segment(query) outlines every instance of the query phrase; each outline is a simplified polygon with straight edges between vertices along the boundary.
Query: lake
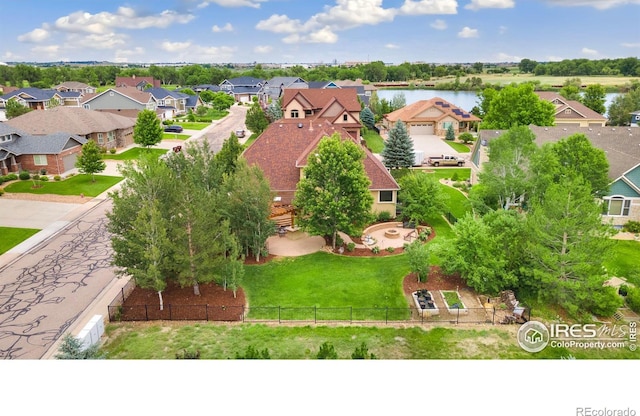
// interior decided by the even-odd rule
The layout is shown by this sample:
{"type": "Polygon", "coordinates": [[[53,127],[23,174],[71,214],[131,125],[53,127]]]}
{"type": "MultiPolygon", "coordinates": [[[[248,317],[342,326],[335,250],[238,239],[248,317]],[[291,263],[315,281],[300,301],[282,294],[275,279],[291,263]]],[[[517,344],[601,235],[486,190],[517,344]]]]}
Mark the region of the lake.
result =
{"type": "MultiPolygon", "coordinates": [[[[436,97],[441,98],[458,107],[468,112],[475,106],[479,105],[479,100],[475,91],[430,90],[422,89],[377,89],[378,98],[390,101],[396,93],[403,93],[406,99],[406,104],[408,105],[421,100],[428,100],[436,97]]],[[[611,103],[618,93],[607,93],[605,96],[605,108],[608,108],[611,103]]]]}

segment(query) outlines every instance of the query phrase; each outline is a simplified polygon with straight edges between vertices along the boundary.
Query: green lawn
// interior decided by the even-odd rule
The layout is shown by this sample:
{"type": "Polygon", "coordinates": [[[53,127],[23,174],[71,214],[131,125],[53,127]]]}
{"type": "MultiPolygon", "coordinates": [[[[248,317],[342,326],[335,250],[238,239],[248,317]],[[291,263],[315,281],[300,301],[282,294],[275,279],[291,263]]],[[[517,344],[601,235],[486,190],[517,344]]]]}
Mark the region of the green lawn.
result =
{"type": "Polygon", "coordinates": [[[18,228],[8,227],[0,227],[0,234],[3,238],[0,238],[0,255],[6,252],[10,249],[14,247],[40,231],[39,229],[18,228]]]}
{"type": "Polygon", "coordinates": [[[258,138],[259,134],[257,133],[252,133],[247,139],[243,145],[244,145],[245,149],[247,148],[258,138]]]}
{"type": "Polygon", "coordinates": [[[376,153],[378,154],[382,152],[384,148],[384,141],[382,137],[374,131],[367,129],[363,129],[362,132],[363,136],[362,136],[365,141],[367,146],[371,151],[372,153],[376,153]]]}
{"type": "Polygon", "coordinates": [[[187,134],[168,133],[164,132],[166,133],[163,133],[162,138],[164,140],[185,140],[191,137],[191,136],[187,134]]]}
{"type": "Polygon", "coordinates": [[[446,143],[456,151],[460,153],[469,153],[470,151],[470,147],[462,143],[453,141],[445,140],[446,143]]]}
{"type": "Polygon", "coordinates": [[[121,161],[128,160],[136,160],[140,158],[144,154],[148,154],[155,155],[158,157],[166,153],[167,153],[167,149],[138,147],[134,147],[126,151],[118,154],[112,154],[108,153],[103,155],[103,159],[108,160],[117,160],[121,161]]]}
{"type": "Polygon", "coordinates": [[[471,174],[471,168],[441,168],[433,169],[429,168],[424,172],[435,175],[439,179],[449,179],[453,177],[454,173],[457,173],[458,177],[460,181],[464,181],[469,179],[471,174]]]}
{"type": "Polygon", "coordinates": [[[615,241],[613,253],[605,259],[604,265],[609,273],[610,274],[615,276],[627,278],[630,282],[640,286],[640,271],[638,267],[638,259],[640,259],[640,242],[636,241],[622,240],[613,240],[615,241]]]}
{"type": "Polygon", "coordinates": [[[42,186],[38,188],[33,188],[34,183],[32,180],[20,181],[15,182],[9,185],[4,188],[6,192],[17,193],[47,194],[66,195],[78,195],[83,194],[89,197],[95,197],[121,181],[122,177],[102,175],[95,175],[95,182],[92,182],[91,175],[82,174],[73,176],[60,182],[51,181],[45,182],[41,182],[42,186]]]}
{"type": "Polygon", "coordinates": [[[449,196],[449,200],[447,204],[449,211],[457,218],[461,218],[467,213],[472,212],[471,204],[466,196],[456,189],[446,185],[441,185],[441,188],[444,193],[449,196]]]}
{"type": "Polygon", "coordinates": [[[366,258],[353,258],[320,252],[300,257],[290,258],[261,265],[245,267],[245,276],[242,285],[251,309],[248,318],[261,318],[263,313],[272,313],[273,311],[260,311],[259,307],[280,307],[359,308],[408,308],[407,303],[402,292],[402,281],[409,271],[408,261],[404,255],[366,258]]]}
{"type": "Polygon", "coordinates": [[[270,326],[255,324],[225,325],[205,323],[188,325],[164,322],[159,324],[141,326],[129,323],[110,323],[105,328],[108,338],[101,351],[106,352],[108,359],[148,360],[153,359],[174,360],[175,354],[185,350],[192,352],[199,351],[201,359],[233,359],[238,354],[243,354],[249,345],[259,350],[267,349],[271,359],[315,359],[321,344],[327,341],[334,346],[339,359],[350,359],[354,349],[364,342],[376,358],[384,360],[483,359],[558,359],[572,356],[578,359],[638,359],[637,354],[625,349],[587,349],[547,348],[536,354],[529,353],[518,347],[516,333],[517,326],[499,326],[490,328],[466,329],[436,327],[426,329],[417,327],[405,328],[384,327],[270,326]]]}
{"type": "Polygon", "coordinates": [[[195,130],[201,130],[211,125],[210,123],[200,122],[178,122],[175,124],[177,124],[181,125],[184,129],[195,130]]]}

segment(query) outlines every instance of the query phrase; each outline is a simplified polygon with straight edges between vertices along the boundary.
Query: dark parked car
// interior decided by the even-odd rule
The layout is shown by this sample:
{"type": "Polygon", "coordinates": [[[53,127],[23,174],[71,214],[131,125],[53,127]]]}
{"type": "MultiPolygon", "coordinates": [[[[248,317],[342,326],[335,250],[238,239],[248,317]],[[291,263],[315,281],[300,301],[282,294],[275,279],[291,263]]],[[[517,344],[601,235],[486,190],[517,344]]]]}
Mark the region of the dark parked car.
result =
{"type": "Polygon", "coordinates": [[[170,126],[166,126],[164,129],[165,132],[174,132],[179,133],[183,131],[183,127],[179,125],[168,125],[170,126]]]}

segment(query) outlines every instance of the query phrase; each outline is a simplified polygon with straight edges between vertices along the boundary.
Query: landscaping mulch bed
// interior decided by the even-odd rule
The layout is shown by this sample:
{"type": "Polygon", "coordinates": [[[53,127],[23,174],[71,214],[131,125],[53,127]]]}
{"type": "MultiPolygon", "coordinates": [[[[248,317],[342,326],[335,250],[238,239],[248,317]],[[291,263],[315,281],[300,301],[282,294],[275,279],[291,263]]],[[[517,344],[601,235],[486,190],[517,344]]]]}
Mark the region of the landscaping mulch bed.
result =
{"type": "Polygon", "coordinates": [[[413,272],[404,278],[403,285],[403,290],[405,294],[410,295],[414,292],[420,289],[435,290],[457,290],[469,288],[464,281],[458,274],[450,275],[444,274],[439,266],[431,266],[430,272],[426,282],[418,282],[417,277],[413,272]]]}

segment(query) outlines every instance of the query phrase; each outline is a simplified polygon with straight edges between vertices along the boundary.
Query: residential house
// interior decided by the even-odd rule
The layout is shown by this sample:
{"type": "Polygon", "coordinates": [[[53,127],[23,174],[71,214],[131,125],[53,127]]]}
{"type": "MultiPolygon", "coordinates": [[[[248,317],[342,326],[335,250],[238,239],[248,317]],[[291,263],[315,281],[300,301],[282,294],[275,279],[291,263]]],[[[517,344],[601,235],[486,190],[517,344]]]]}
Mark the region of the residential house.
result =
{"type": "Polygon", "coordinates": [[[108,89],[104,92],[93,94],[87,94],[82,97],[81,104],[83,108],[93,110],[135,110],[138,112],[144,110],[149,110],[156,111],[158,106],[157,101],[152,94],[146,91],[141,91],[135,88],[127,87],[118,87],[108,89]]]}
{"type": "Polygon", "coordinates": [[[456,136],[464,132],[470,131],[473,125],[481,120],[474,115],[452,104],[441,98],[436,97],[428,100],[421,100],[385,115],[382,121],[383,126],[388,129],[392,129],[396,122],[400,120],[404,122],[407,127],[408,135],[435,135],[445,137],[449,126],[452,126],[456,136]]]}
{"type": "Polygon", "coordinates": [[[110,113],[70,107],[57,107],[45,112],[30,112],[11,119],[3,123],[30,134],[40,136],[53,134],[65,131],[88,140],[92,138],[98,145],[108,148],[124,148],[133,144],[133,129],[137,119],[110,113]]]}
{"type": "Polygon", "coordinates": [[[220,90],[233,94],[236,101],[239,102],[251,102],[255,96],[259,99],[260,92],[266,80],[246,76],[230,79],[226,79],[219,84],[220,90]]]}
{"type": "Polygon", "coordinates": [[[354,89],[331,88],[327,89],[313,89],[285,89],[282,100],[283,118],[297,120],[308,124],[309,120],[317,121],[325,120],[334,125],[342,127],[354,138],[359,139],[361,127],[360,118],[361,107],[354,89]]]}
{"type": "Polygon", "coordinates": [[[601,127],[606,126],[607,118],[586,106],[578,101],[568,100],[556,92],[535,92],[541,99],[548,101],[555,105],[555,126],[601,127]]]}
{"type": "Polygon", "coordinates": [[[207,90],[214,92],[218,92],[221,91],[220,87],[219,85],[207,84],[202,84],[194,86],[192,88],[193,91],[198,93],[207,90]]]}
{"type": "Polygon", "coordinates": [[[60,105],[76,107],[80,106],[81,96],[80,92],[70,91],[66,91],[62,92],[51,89],[45,90],[37,88],[21,88],[0,96],[0,121],[6,120],[6,103],[10,100],[14,100],[20,104],[33,110],[46,110],[60,105]]]}
{"type": "Polygon", "coordinates": [[[159,112],[162,119],[172,119],[178,116],[186,114],[187,110],[187,101],[190,96],[184,93],[177,91],[172,91],[162,88],[148,88],[143,91],[150,93],[154,98],[157,104],[158,113],[159,112]]]}
{"type": "MultiPolygon", "coordinates": [[[[540,146],[546,143],[555,143],[574,134],[584,134],[590,141],[593,146],[604,151],[609,163],[609,170],[608,174],[611,181],[609,192],[603,198],[605,205],[603,221],[611,221],[614,226],[619,228],[630,220],[640,221],[640,133],[637,129],[630,127],[591,127],[563,126],[544,127],[531,125],[529,127],[536,137],[535,142],[540,146]]],[[[505,130],[480,130],[479,135],[472,153],[471,161],[478,167],[487,159],[486,149],[491,140],[505,133],[505,130]]]]}
{"type": "Polygon", "coordinates": [[[67,92],[69,91],[74,92],[78,92],[81,94],[92,94],[97,92],[97,88],[89,85],[85,83],[74,81],[67,81],[52,87],[56,90],[62,92],[67,92]]]}
{"type": "Polygon", "coordinates": [[[148,77],[136,76],[134,75],[130,77],[116,77],[115,84],[115,88],[124,87],[130,87],[135,88],[142,91],[146,88],[150,87],[159,88],[161,87],[161,81],[157,80],[152,77],[148,77]]]}
{"type": "Polygon", "coordinates": [[[361,79],[354,80],[341,80],[335,81],[335,84],[342,88],[356,88],[358,95],[359,99],[367,106],[369,105],[370,99],[372,95],[377,89],[374,85],[370,83],[364,84],[361,79]]]}
{"type": "MultiPolygon", "coordinates": [[[[275,196],[274,200],[273,215],[279,225],[292,225],[293,211],[292,203],[298,182],[301,178],[309,156],[318,145],[321,139],[337,133],[345,140],[359,141],[340,125],[332,124],[328,119],[308,119],[303,122],[296,119],[282,119],[270,124],[264,132],[244,151],[243,156],[250,165],[258,165],[268,179],[275,196]]],[[[388,211],[393,218],[396,212],[397,194],[399,186],[384,165],[366,147],[361,146],[365,153],[364,168],[371,182],[370,190],[374,198],[373,212],[388,211]]]]}
{"type": "Polygon", "coordinates": [[[44,170],[47,174],[58,175],[75,168],[75,163],[78,155],[82,149],[82,145],[87,141],[83,137],[63,132],[44,135],[34,135],[24,132],[5,123],[0,123],[0,174],[17,173],[21,171],[27,171],[35,173],[39,173],[44,170]]]}
{"type": "Polygon", "coordinates": [[[200,98],[200,93],[196,93],[195,95],[187,95],[186,102],[186,104],[185,104],[187,112],[189,111],[196,112],[198,108],[205,105],[204,101],[200,98]]]}
{"type": "Polygon", "coordinates": [[[640,111],[636,111],[631,113],[630,114],[631,117],[630,122],[630,126],[633,127],[638,127],[640,124],[640,111]]]}
{"type": "Polygon", "coordinates": [[[271,101],[275,101],[281,98],[284,89],[304,89],[309,88],[308,82],[299,77],[275,77],[265,82],[262,89],[260,92],[260,102],[267,106],[271,101]]]}

